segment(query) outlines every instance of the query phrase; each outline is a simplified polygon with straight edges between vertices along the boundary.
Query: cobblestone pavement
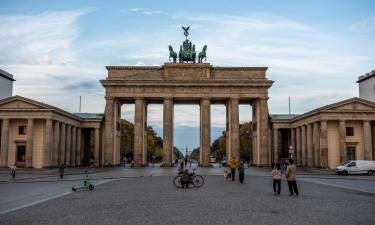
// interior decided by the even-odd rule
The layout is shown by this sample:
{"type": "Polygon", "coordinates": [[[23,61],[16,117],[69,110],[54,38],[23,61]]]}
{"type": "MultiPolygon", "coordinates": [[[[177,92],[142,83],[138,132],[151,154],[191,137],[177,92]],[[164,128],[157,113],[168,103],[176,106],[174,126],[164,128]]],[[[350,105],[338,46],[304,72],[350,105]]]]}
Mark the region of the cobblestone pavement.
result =
{"type": "MultiPolygon", "coordinates": [[[[268,170],[256,169],[247,171],[244,184],[224,180],[222,176],[213,175],[204,175],[206,182],[202,188],[177,189],[172,185],[172,180],[175,169],[171,169],[162,176],[136,176],[117,179],[97,186],[94,191],[72,193],[55,199],[0,215],[0,224],[141,224],[326,224],[375,224],[374,195],[340,188],[302,181],[298,182],[301,193],[299,197],[288,197],[286,181],[282,182],[282,196],[272,196],[272,179],[261,174],[268,174],[268,170]]],[[[113,172],[103,172],[102,176],[118,173],[113,172]]],[[[198,171],[205,174],[204,170],[198,171]]]]}

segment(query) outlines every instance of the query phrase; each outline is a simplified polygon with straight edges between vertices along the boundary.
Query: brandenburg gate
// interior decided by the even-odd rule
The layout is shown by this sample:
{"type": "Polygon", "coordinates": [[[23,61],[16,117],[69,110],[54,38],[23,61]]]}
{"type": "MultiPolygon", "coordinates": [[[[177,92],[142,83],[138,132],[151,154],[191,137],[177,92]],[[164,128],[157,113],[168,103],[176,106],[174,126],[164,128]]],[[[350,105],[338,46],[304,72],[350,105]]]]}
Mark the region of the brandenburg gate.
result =
{"type": "MultiPolygon", "coordinates": [[[[125,103],[135,103],[134,140],[134,166],[142,166],[147,164],[147,103],[163,103],[163,166],[172,166],[173,144],[173,138],[174,104],[191,103],[200,105],[200,161],[202,166],[210,166],[211,134],[211,121],[210,114],[211,104],[226,104],[226,154],[228,158],[234,157],[239,159],[240,155],[239,126],[239,104],[248,104],[252,106],[253,129],[253,164],[260,166],[266,166],[270,164],[268,109],[267,103],[268,99],[268,90],[274,81],[266,79],[266,73],[267,67],[216,67],[204,62],[207,46],[199,53],[197,64],[196,60],[195,46],[186,38],[178,54],[179,63],[177,61],[177,54],[170,45],[170,55],[174,63],[166,63],[161,66],[107,66],[108,74],[107,78],[100,81],[106,90],[106,97],[103,152],[104,165],[116,165],[120,163],[120,133],[121,105],[125,103]]],[[[188,28],[184,28],[186,37],[187,33],[188,28]]]]}

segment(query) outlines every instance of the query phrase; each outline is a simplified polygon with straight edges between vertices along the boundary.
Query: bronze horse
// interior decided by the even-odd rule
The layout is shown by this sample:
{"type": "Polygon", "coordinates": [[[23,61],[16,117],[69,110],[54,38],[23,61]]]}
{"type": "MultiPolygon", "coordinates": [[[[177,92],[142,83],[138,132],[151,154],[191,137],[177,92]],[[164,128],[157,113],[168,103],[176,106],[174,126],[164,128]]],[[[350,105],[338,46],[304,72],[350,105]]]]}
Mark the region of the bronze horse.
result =
{"type": "Polygon", "coordinates": [[[177,54],[173,49],[171,45],[169,45],[169,61],[171,61],[171,57],[172,57],[174,64],[175,62],[176,64],[177,54]]]}
{"type": "Polygon", "coordinates": [[[207,58],[206,57],[207,44],[206,46],[205,44],[202,50],[203,51],[199,53],[198,56],[198,63],[202,63],[203,61],[203,57],[205,60],[205,62],[207,58]]]}

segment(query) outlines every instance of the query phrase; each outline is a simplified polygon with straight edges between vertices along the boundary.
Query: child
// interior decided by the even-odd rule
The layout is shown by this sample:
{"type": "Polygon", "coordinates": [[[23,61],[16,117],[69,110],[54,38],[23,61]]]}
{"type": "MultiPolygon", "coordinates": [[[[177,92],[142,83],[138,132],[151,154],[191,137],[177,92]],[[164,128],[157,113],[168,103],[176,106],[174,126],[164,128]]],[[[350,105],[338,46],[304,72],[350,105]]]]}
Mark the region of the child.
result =
{"type": "Polygon", "coordinates": [[[279,196],[280,195],[281,189],[281,177],[280,164],[277,163],[274,169],[272,170],[273,182],[274,195],[276,195],[276,192],[279,196]],[[277,185],[277,189],[276,191],[276,187],[277,185]]]}

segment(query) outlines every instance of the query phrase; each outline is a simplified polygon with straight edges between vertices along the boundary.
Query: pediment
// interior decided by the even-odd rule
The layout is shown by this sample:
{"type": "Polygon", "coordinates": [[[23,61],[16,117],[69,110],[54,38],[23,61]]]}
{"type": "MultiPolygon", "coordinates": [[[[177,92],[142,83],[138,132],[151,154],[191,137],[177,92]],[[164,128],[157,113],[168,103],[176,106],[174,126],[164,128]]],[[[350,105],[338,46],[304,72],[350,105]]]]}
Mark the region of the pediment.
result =
{"type": "Polygon", "coordinates": [[[0,109],[46,109],[49,107],[46,107],[43,103],[39,103],[35,101],[21,98],[22,97],[15,96],[10,98],[0,101],[0,109]]]}
{"type": "Polygon", "coordinates": [[[350,110],[357,111],[375,111],[375,103],[370,102],[368,101],[356,98],[355,99],[351,99],[347,101],[340,102],[327,107],[328,108],[322,109],[325,111],[341,111],[339,110],[346,111],[350,110]]]}

